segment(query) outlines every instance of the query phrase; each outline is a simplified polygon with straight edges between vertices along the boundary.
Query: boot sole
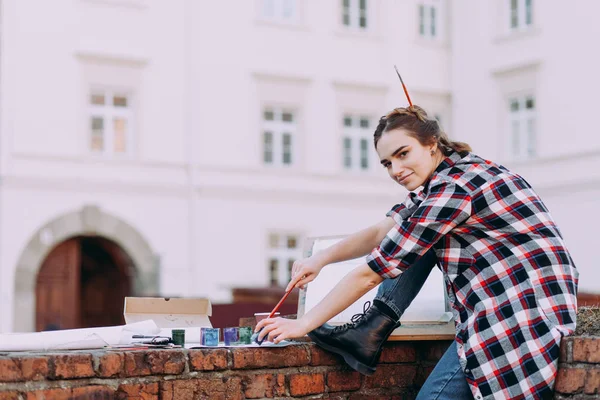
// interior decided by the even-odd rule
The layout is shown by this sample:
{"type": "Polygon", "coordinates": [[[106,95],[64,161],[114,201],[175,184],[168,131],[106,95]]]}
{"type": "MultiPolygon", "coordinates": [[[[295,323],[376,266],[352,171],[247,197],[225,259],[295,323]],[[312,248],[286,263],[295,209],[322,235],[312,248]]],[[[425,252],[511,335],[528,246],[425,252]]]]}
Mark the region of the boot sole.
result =
{"type": "Polygon", "coordinates": [[[310,333],[307,334],[316,344],[325,349],[329,351],[337,354],[343,357],[345,361],[349,366],[363,375],[370,376],[374,374],[376,370],[376,368],[371,367],[359,361],[354,357],[350,354],[340,349],[322,342],[318,338],[314,336],[310,333]]]}

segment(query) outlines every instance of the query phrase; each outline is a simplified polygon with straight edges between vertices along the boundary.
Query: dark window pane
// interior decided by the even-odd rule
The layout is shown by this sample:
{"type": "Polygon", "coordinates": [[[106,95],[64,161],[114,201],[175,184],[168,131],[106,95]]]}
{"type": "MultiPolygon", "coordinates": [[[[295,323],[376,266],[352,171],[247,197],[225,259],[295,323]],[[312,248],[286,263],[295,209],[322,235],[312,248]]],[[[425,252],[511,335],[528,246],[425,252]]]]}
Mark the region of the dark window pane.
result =
{"type": "Polygon", "coordinates": [[[526,101],[526,109],[534,109],[535,107],[535,102],[533,98],[527,98],[526,101]]]}
{"type": "Polygon", "coordinates": [[[426,34],[425,33],[425,23],[424,19],[425,17],[425,13],[424,6],[423,5],[419,5],[419,33],[422,35],[426,34]]]}
{"type": "Polygon", "coordinates": [[[352,127],[352,118],[349,116],[345,116],[344,119],[344,126],[350,127],[351,125],[352,127]]]}
{"type": "Polygon", "coordinates": [[[294,236],[288,236],[287,239],[287,248],[290,249],[295,249],[297,246],[297,238],[294,236]]]}
{"type": "Polygon", "coordinates": [[[359,26],[362,28],[366,28],[367,24],[366,17],[361,16],[359,20],[359,26]]]}
{"type": "Polygon", "coordinates": [[[363,128],[369,128],[369,119],[365,118],[361,118],[360,123],[360,127],[363,128]]]}
{"type": "Polygon", "coordinates": [[[104,94],[101,94],[97,93],[95,94],[91,94],[90,99],[91,104],[96,105],[104,105],[105,103],[105,98],[104,94]]]}
{"type": "Polygon", "coordinates": [[[351,168],[352,164],[351,147],[351,139],[347,137],[346,136],[343,140],[343,153],[344,167],[349,168],[351,168]]]}
{"type": "Polygon", "coordinates": [[[127,107],[128,105],[127,97],[125,96],[115,95],[113,98],[113,105],[116,107],[127,107]]]}
{"type": "Polygon", "coordinates": [[[365,0],[361,0],[359,1],[360,5],[360,9],[361,11],[365,11],[367,6],[366,5],[367,1],[365,0]]]}
{"type": "Polygon", "coordinates": [[[284,133],[283,136],[283,163],[286,164],[291,164],[292,160],[291,148],[292,146],[292,139],[290,134],[288,133],[284,133]]]}
{"type": "Polygon", "coordinates": [[[263,137],[263,146],[264,144],[263,152],[264,162],[267,163],[272,163],[273,161],[273,136],[271,132],[264,132],[263,137]]]}
{"type": "Polygon", "coordinates": [[[526,25],[532,25],[533,20],[532,19],[532,0],[526,0],[525,5],[525,21],[526,25]]]}
{"type": "Polygon", "coordinates": [[[290,112],[283,112],[282,116],[282,120],[285,122],[292,122],[293,120],[293,114],[290,112]]]}
{"type": "Polygon", "coordinates": [[[510,111],[513,112],[517,112],[519,109],[519,104],[518,100],[514,99],[513,98],[510,102],[510,111]]]}
{"type": "Polygon", "coordinates": [[[434,37],[436,36],[436,11],[435,7],[431,7],[430,10],[430,15],[431,19],[430,22],[430,26],[431,36],[434,37]]]}
{"type": "Polygon", "coordinates": [[[270,121],[274,119],[274,114],[272,110],[265,110],[264,113],[264,120],[270,121]]]}
{"type": "Polygon", "coordinates": [[[289,259],[288,262],[288,280],[291,280],[292,276],[292,271],[293,265],[295,261],[294,259],[289,259]]]}
{"type": "Polygon", "coordinates": [[[515,28],[518,27],[518,0],[511,0],[511,28],[515,28]]]}
{"type": "Polygon", "coordinates": [[[274,286],[278,285],[278,272],[279,268],[277,259],[270,259],[269,262],[269,267],[270,283],[273,287],[274,286]]]}
{"type": "Polygon", "coordinates": [[[360,143],[361,163],[361,168],[363,169],[367,169],[368,167],[368,144],[367,139],[361,139],[360,143]]]}

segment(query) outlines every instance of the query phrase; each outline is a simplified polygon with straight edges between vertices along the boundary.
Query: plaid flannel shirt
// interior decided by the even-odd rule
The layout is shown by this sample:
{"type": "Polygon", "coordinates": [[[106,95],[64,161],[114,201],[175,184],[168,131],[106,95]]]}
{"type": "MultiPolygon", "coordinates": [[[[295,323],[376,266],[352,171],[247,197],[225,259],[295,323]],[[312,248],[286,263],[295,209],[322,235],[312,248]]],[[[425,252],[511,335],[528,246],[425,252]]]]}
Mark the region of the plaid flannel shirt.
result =
{"type": "Polygon", "coordinates": [[[454,152],[439,165],[421,193],[411,193],[403,204],[396,205],[387,215],[393,218],[396,224],[379,246],[367,258],[368,265],[384,278],[394,278],[413,265],[416,259],[433,247],[437,255],[454,316],[459,360],[475,399],[534,399],[551,397],[557,369],[561,337],[574,332],[576,319],[578,271],[547,208],[525,180],[505,168],[470,153],[462,156],[454,152]]]}

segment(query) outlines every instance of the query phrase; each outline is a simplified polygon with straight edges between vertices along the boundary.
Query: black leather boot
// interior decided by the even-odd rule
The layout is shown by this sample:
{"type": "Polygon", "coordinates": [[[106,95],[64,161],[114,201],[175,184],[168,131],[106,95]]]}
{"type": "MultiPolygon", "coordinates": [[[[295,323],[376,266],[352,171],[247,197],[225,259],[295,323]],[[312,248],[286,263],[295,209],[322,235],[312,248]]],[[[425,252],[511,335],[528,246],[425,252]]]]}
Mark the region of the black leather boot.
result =
{"type": "Polygon", "coordinates": [[[376,366],[382,350],[383,345],[394,329],[400,326],[400,322],[392,318],[378,309],[377,305],[367,301],[364,306],[364,313],[354,315],[351,323],[340,326],[325,324],[307,334],[316,344],[325,349],[338,354],[342,356],[348,365],[357,371],[365,375],[371,375],[375,372],[376,366]]]}

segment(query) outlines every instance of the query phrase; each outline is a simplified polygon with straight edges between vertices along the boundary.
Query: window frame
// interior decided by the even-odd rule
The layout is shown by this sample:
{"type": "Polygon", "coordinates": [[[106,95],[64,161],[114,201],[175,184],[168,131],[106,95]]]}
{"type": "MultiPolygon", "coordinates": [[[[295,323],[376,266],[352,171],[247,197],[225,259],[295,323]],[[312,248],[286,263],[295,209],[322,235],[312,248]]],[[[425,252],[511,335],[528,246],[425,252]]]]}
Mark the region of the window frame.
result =
{"type": "Polygon", "coordinates": [[[299,8],[301,3],[297,0],[259,0],[258,9],[258,19],[265,21],[287,24],[298,24],[300,21],[299,8]],[[290,17],[285,17],[285,11],[286,9],[285,4],[291,4],[293,12],[290,17]],[[271,4],[272,10],[272,14],[267,14],[265,11],[269,3],[271,4]]]}
{"type": "Polygon", "coordinates": [[[348,173],[367,173],[374,170],[373,166],[375,161],[372,152],[369,151],[370,143],[372,143],[372,137],[374,126],[375,118],[367,113],[348,112],[342,114],[342,133],[341,137],[342,155],[341,165],[344,171],[348,173]],[[361,126],[364,120],[368,121],[368,127],[361,126]],[[362,165],[365,158],[367,162],[367,167],[363,169],[362,165]],[[352,125],[346,126],[346,120],[350,119],[352,125]],[[349,151],[347,151],[348,147],[345,145],[350,142],[349,151]],[[350,160],[350,166],[345,162],[350,160]],[[362,156],[366,153],[366,158],[362,156]]]}
{"type": "Polygon", "coordinates": [[[426,40],[434,42],[440,41],[444,41],[444,30],[445,28],[443,16],[445,12],[445,5],[444,0],[420,0],[417,4],[417,37],[426,40]]]}
{"type": "Polygon", "coordinates": [[[268,285],[272,287],[285,287],[291,278],[291,269],[293,262],[302,258],[302,250],[301,246],[302,240],[302,235],[298,233],[283,231],[278,231],[274,230],[267,233],[266,261],[268,285]],[[272,261],[277,260],[278,264],[277,271],[274,277],[273,274],[272,261]],[[288,244],[289,238],[294,238],[296,243],[295,247],[289,249],[288,244]],[[277,237],[277,246],[273,248],[271,240],[273,237],[277,237]]]}
{"type": "Polygon", "coordinates": [[[353,31],[362,32],[370,31],[372,24],[372,12],[370,6],[371,2],[368,0],[341,0],[341,26],[345,29],[353,31]],[[363,18],[365,22],[365,26],[361,26],[361,21],[363,18]],[[345,18],[348,17],[348,24],[346,24],[345,18]],[[364,1],[364,8],[361,7],[364,1]],[[349,6],[345,6],[347,2],[349,6]]]}
{"type": "Polygon", "coordinates": [[[514,34],[529,31],[533,29],[535,24],[534,5],[533,0],[505,0],[506,10],[506,15],[505,24],[508,34],[514,34]],[[513,27],[513,20],[515,21],[515,25],[513,27]]]}
{"type": "Polygon", "coordinates": [[[112,87],[91,86],[87,93],[87,115],[85,148],[89,154],[98,157],[121,158],[130,158],[134,156],[135,134],[135,96],[131,90],[112,87]],[[119,152],[115,150],[116,134],[113,121],[117,118],[124,118],[126,122],[125,135],[125,152],[119,152]],[[92,122],[92,118],[102,118],[103,122],[103,147],[102,151],[92,149],[92,139],[93,135],[92,122]],[[127,99],[127,106],[121,108],[114,105],[114,98],[121,95],[127,99]],[[104,97],[104,105],[92,104],[92,96],[102,94],[104,97]]]}
{"type": "Polygon", "coordinates": [[[510,160],[517,161],[522,161],[535,159],[538,155],[537,142],[537,102],[535,94],[530,92],[509,95],[507,99],[508,124],[507,131],[507,152],[510,160]],[[527,104],[531,99],[532,107],[528,109],[527,104]],[[514,104],[517,104],[518,110],[512,110],[514,104]],[[521,144],[526,142],[526,147],[521,144]]]}
{"type": "Polygon", "coordinates": [[[295,108],[274,106],[263,106],[261,118],[261,162],[263,166],[271,168],[276,167],[291,168],[298,164],[297,140],[298,124],[298,113],[295,108]],[[267,133],[271,133],[271,162],[266,161],[267,150],[266,150],[267,144],[265,140],[267,133]],[[288,153],[290,158],[289,164],[284,162],[286,155],[286,145],[285,140],[287,134],[290,140],[288,153]],[[292,114],[292,119],[290,123],[283,120],[284,114],[292,114]],[[269,120],[265,118],[265,114],[269,111],[273,112],[273,119],[269,120]]]}

